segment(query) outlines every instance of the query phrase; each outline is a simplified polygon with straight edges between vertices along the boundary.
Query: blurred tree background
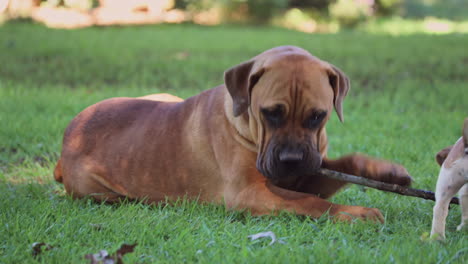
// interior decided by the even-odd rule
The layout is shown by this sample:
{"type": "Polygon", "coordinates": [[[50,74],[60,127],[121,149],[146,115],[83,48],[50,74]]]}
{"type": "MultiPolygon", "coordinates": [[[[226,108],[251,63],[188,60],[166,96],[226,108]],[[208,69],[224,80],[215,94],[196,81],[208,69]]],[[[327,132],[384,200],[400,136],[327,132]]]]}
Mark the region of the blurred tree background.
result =
{"type": "Polygon", "coordinates": [[[335,32],[341,29],[358,28],[363,26],[367,27],[390,20],[395,24],[395,19],[400,19],[425,21],[443,31],[453,30],[461,22],[466,29],[468,17],[468,0],[0,0],[0,14],[4,20],[23,18],[30,18],[52,27],[59,27],[72,28],[94,25],[129,24],[162,23],[180,23],[185,22],[212,25],[224,23],[237,23],[259,25],[271,24],[277,26],[289,28],[306,32],[335,32]]]}

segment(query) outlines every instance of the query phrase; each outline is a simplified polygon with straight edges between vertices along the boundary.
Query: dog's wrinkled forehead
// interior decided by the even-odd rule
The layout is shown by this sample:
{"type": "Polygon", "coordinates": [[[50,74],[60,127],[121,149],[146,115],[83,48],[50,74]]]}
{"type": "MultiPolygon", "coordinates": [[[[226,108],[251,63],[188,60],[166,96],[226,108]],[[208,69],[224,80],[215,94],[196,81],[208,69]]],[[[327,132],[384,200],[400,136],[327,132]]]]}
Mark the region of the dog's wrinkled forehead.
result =
{"type": "Polygon", "coordinates": [[[252,101],[251,93],[254,87],[259,86],[269,94],[268,99],[272,94],[276,95],[291,91],[307,90],[309,96],[328,99],[331,90],[333,94],[332,102],[341,121],[342,119],[342,102],[349,89],[349,80],[343,72],[334,66],[315,57],[303,49],[292,46],[281,46],[266,51],[256,56],[250,60],[228,69],[225,73],[225,84],[230,94],[233,101],[233,112],[234,116],[238,116],[245,112],[252,101]],[[299,86],[301,89],[294,89],[299,86]],[[279,91],[274,89],[284,89],[279,91]],[[317,94],[322,92],[326,94],[317,94]]]}
{"type": "Polygon", "coordinates": [[[268,107],[277,104],[296,105],[305,108],[313,106],[328,110],[333,106],[333,90],[331,87],[328,74],[324,68],[323,63],[308,56],[293,54],[282,54],[265,62],[263,66],[265,70],[262,76],[258,81],[255,88],[251,92],[251,100],[252,106],[268,107]]]}
{"type": "Polygon", "coordinates": [[[255,59],[259,59],[263,57],[269,57],[271,58],[277,55],[290,53],[288,54],[300,54],[305,55],[312,56],[309,52],[301,48],[294,46],[278,46],[280,47],[275,47],[265,51],[253,58],[255,59]]]}
{"type": "Polygon", "coordinates": [[[255,62],[252,68],[252,71],[255,71],[261,68],[276,65],[287,62],[291,62],[292,60],[300,58],[318,62],[320,62],[320,60],[312,55],[307,51],[301,48],[293,46],[279,46],[281,47],[276,47],[263,52],[251,59],[255,62]]]}

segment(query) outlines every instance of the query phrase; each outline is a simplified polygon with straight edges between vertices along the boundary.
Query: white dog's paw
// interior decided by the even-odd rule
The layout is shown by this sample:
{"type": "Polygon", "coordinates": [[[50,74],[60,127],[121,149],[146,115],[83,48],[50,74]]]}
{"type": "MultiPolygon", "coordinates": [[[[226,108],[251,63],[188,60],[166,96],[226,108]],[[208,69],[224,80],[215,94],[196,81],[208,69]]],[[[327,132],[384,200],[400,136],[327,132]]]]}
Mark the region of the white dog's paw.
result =
{"type": "Polygon", "coordinates": [[[443,233],[431,232],[431,234],[429,238],[430,241],[444,241],[445,239],[445,234],[443,233]]]}
{"type": "Polygon", "coordinates": [[[468,223],[464,222],[457,226],[457,231],[459,231],[468,230],[468,223]]]}

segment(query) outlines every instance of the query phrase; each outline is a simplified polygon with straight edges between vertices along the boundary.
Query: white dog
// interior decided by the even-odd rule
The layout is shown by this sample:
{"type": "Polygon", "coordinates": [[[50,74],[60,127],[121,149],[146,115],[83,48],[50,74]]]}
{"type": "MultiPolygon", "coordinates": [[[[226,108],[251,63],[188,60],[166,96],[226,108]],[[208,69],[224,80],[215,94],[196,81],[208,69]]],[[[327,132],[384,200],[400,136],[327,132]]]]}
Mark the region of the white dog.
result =
{"type": "MultiPolygon", "coordinates": [[[[451,199],[459,190],[460,200],[460,205],[462,212],[462,218],[461,223],[456,230],[461,230],[468,225],[468,142],[468,118],[464,121],[463,135],[455,144],[451,149],[446,149],[441,152],[449,150],[448,154],[442,164],[437,183],[435,197],[436,195],[436,202],[433,211],[433,216],[431,237],[436,234],[436,238],[441,240],[445,238],[445,225],[448,212],[448,207],[451,199]]],[[[437,157],[439,162],[445,158],[440,158],[440,152],[437,157]]]]}

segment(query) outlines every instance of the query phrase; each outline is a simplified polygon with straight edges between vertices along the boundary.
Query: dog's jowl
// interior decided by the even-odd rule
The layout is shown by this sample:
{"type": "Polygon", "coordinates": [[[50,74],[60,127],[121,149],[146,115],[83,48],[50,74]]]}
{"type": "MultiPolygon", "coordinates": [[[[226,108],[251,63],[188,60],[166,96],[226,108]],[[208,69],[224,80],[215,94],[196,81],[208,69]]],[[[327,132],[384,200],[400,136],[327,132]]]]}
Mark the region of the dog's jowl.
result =
{"type": "Polygon", "coordinates": [[[344,186],[344,182],[321,177],[313,173],[320,167],[396,184],[408,185],[412,182],[406,170],[400,165],[355,154],[332,160],[327,158],[327,136],[325,126],[333,111],[343,121],[343,102],[350,88],[348,77],[337,67],[312,55],[299,47],[284,46],[268,50],[251,59],[229,69],[224,73],[224,84],[182,101],[169,95],[138,98],[112,98],[88,107],[74,118],[65,131],[61,156],[55,171],[55,178],[63,183],[68,193],[77,198],[90,197],[100,201],[116,202],[122,198],[139,199],[151,203],[185,197],[207,202],[224,203],[231,209],[247,210],[256,215],[273,213],[282,210],[318,218],[326,212],[340,220],[356,218],[384,221],[379,209],[334,204],[325,200],[344,186]]]}

